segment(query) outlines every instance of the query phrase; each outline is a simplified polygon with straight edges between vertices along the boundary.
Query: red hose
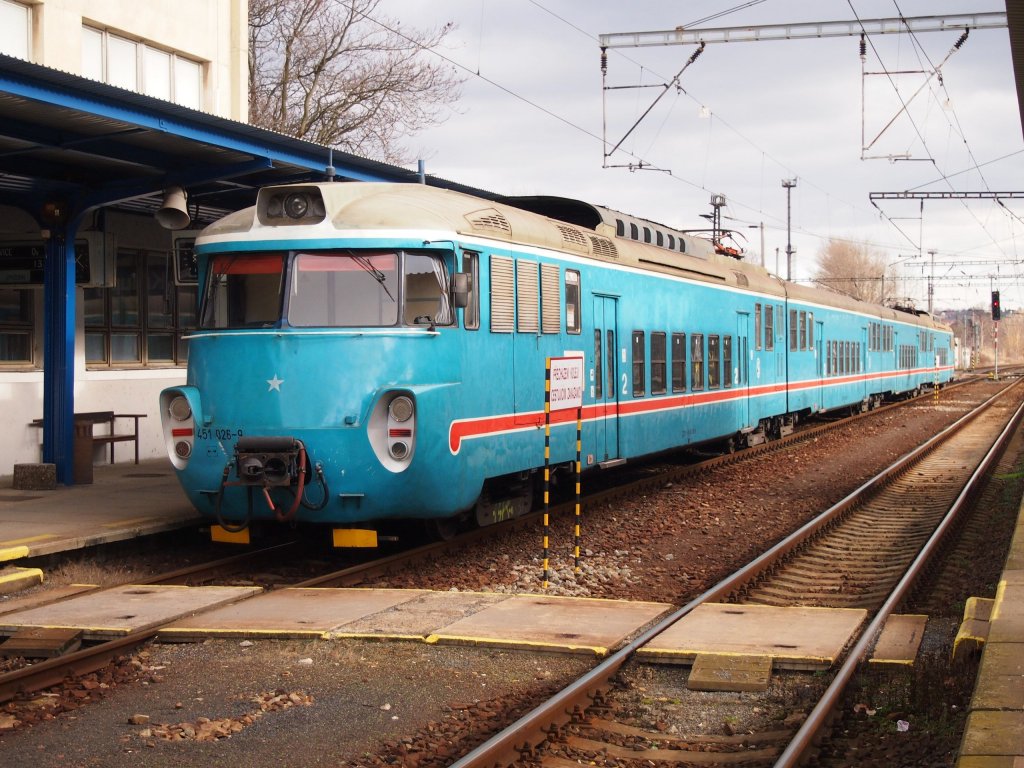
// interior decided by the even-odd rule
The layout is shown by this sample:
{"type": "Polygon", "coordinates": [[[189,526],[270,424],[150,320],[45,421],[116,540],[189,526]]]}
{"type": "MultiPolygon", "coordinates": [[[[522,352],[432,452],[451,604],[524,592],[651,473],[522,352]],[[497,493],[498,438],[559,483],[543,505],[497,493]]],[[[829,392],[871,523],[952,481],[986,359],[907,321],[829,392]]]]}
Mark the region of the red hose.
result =
{"type": "Polygon", "coordinates": [[[306,473],[306,452],[304,444],[300,441],[297,441],[299,446],[298,461],[298,484],[293,502],[287,513],[283,514],[271,504],[271,509],[274,511],[275,517],[279,522],[286,522],[290,521],[294,518],[302,499],[304,492],[306,473]]]}

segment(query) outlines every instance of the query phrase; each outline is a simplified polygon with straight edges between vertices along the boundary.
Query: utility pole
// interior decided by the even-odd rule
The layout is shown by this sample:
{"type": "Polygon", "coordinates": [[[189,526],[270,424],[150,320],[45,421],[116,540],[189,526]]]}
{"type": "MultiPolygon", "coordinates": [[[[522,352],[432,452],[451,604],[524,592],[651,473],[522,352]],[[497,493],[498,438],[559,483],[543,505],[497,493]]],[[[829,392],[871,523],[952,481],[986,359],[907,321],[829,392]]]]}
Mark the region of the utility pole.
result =
{"type": "Polygon", "coordinates": [[[792,259],[793,251],[791,243],[791,189],[796,186],[796,179],[784,179],[781,186],[786,189],[787,201],[787,245],[786,249],[787,261],[787,280],[792,280],[793,270],[792,259]]]}
{"type": "Polygon", "coordinates": [[[936,250],[933,249],[928,251],[931,257],[931,272],[928,283],[927,294],[927,306],[929,315],[933,314],[933,299],[934,289],[935,267],[935,260],[936,250]]]}

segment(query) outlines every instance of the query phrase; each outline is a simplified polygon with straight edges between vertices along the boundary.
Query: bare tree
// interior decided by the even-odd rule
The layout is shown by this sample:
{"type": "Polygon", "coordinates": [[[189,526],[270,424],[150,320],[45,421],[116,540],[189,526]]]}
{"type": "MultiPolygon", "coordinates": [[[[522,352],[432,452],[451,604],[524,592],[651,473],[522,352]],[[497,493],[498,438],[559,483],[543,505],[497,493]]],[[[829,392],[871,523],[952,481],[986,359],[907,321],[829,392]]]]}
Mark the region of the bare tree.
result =
{"type": "Polygon", "coordinates": [[[860,300],[881,304],[895,294],[895,279],[891,271],[887,274],[886,254],[864,243],[832,239],[820,249],[818,255],[818,270],[813,279],[815,283],[860,300]]]}
{"type": "Polygon", "coordinates": [[[250,119],[253,124],[321,144],[394,162],[403,161],[401,139],[445,119],[448,106],[458,98],[462,80],[452,67],[426,52],[442,44],[453,27],[451,23],[433,30],[415,30],[376,12],[381,0],[249,0],[250,119]]]}

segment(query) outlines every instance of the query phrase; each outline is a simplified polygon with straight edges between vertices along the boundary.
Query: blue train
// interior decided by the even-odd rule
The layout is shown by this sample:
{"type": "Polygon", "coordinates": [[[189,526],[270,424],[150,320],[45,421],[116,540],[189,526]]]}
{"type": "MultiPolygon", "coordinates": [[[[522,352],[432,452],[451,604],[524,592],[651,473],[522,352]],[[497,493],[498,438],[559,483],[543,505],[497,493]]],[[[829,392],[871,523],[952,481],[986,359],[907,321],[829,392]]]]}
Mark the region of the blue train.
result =
{"type": "MultiPolygon", "coordinates": [[[[544,462],[545,360],[560,357],[583,358],[582,467],[585,472],[683,446],[723,440],[740,447],[779,437],[806,415],[844,407],[871,408],[885,399],[943,385],[953,376],[952,331],[928,315],[861,303],[835,293],[787,283],[758,267],[717,252],[709,240],[574,200],[550,197],[510,198],[500,203],[422,185],[324,182],[261,189],[256,204],[208,227],[196,241],[201,301],[199,329],[190,335],[187,384],[160,393],[162,421],[168,453],[188,498],[226,540],[244,539],[250,523],[267,520],[312,522],[332,527],[337,546],[373,545],[382,521],[430,520],[440,525],[496,523],[530,509],[544,462]]],[[[556,469],[572,469],[576,458],[576,409],[552,413],[549,460],[556,469]]]]}

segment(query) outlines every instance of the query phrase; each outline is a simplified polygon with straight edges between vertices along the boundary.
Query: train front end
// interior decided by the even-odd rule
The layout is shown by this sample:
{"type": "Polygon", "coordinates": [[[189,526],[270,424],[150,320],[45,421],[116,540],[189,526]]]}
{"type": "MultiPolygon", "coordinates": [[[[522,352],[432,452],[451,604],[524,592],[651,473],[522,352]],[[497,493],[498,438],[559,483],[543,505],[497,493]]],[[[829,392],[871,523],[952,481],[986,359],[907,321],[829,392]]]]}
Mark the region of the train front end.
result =
{"type": "Polygon", "coordinates": [[[199,329],[190,335],[187,385],[164,390],[159,398],[167,453],[192,504],[212,521],[215,539],[247,542],[253,523],[313,523],[330,525],[337,546],[371,546],[377,543],[376,522],[397,519],[445,519],[472,505],[480,489],[461,482],[445,439],[430,439],[447,433],[447,418],[458,399],[459,367],[453,331],[462,294],[455,289],[457,267],[451,238],[433,248],[423,238],[360,231],[347,220],[364,218],[371,184],[296,185],[261,190],[257,206],[228,216],[197,239],[201,302],[199,329]]]}

